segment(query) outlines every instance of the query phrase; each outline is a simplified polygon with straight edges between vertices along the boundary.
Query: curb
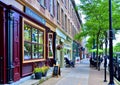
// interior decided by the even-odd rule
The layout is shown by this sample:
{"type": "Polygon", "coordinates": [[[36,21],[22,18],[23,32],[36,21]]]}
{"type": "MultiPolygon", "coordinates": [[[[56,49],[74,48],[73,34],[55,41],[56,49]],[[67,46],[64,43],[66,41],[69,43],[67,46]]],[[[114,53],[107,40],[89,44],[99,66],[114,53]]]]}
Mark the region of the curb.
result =
{"type": "Polygon", "coordinates": [[[37,82],[36,82],[33,84],[31,85],[38,85],[42,83],[52,77],[52,75],[44,77],[43,77],[37,82]]]}
{"type": "Polygon", "coordinates": [[[120,85],[120,83],[114,76],[114,80],[116,85],[120,85]]]}

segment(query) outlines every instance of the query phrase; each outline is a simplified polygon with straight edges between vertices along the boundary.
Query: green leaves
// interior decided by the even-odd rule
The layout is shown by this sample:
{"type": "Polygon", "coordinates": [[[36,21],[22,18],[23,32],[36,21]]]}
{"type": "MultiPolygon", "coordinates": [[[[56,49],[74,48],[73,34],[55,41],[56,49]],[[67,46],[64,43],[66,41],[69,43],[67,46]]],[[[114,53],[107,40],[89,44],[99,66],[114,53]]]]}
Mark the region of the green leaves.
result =
{"type": "MultiPolygon", "coordinates": [[[[105,37],[104,32],[108,31],[109,27],[109,5],[108,0],[80,0],[81,2],[82,3],[78,6],[77,7],[78,10],[82,11],[82,12],[86,17],[85,16],[86,22],[87,23],[83,24],[82,31],[79,33],[75,35],[75,39],[80,40],[85,37],[87,36],[92,37],[97,40],[98,38],[98,42],[97,44],[101,43],[100,42],[100,39],[104,39],[105,37]]],[[[118,29],[116,30],[120,29],[120,4],[119,0],[112,0],[112,23],[113,27],[111,28],[118,29]]],[[[91,47],[92,44],[89,42],[86,44],[91,44],[90,46],[88,45],[85,46],[91,47]]]]}
{"type": "Polygon", "coordinates": [[[120,52],[120,43],[117,43],[113,48],[114,52],[120,52]]]}

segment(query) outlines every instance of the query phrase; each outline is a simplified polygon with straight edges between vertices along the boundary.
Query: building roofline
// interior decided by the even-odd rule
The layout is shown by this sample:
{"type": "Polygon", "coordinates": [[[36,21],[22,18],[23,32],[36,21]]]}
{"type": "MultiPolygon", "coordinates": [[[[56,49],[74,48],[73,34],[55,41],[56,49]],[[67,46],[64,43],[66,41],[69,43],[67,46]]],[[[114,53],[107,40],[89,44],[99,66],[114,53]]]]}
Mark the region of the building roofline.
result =
{"type": "Polygon", "coordinates": [[[81,24],[82,24],[82,20],[81,20],[77,10],[75,10],[76,6],[75,1],[73,0],[71,0],[72,3],[77,16],[80,23],[81,24]]]}

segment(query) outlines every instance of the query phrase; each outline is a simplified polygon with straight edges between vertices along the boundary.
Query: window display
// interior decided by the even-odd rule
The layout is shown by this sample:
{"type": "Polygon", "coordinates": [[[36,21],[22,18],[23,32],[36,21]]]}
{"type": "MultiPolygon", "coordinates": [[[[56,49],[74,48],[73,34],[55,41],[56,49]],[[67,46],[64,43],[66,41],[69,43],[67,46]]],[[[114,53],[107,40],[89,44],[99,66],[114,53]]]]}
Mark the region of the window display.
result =
{"type": "Polygon", "coordinates": [[[37,59],[44,58],[44,44],[43,46],[44,42],[44,40],[43,42],[44,38],[44,32],[41,30],[35,27],[33,27],[33,26],[26,23],[24,25],[24,60],[28,60],[37,59]]]}

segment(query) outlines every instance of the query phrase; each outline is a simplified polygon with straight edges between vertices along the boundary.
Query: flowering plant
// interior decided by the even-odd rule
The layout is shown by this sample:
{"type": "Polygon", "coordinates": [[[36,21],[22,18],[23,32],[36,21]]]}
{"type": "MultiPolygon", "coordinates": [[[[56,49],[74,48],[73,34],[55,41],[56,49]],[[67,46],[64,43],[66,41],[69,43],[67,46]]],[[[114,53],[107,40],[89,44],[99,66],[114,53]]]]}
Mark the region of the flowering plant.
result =
{"type": "Polygon", "coordinates": [[[48,71],[49,70],[49,66],[43,66],[42,69],[43,74],[44,73],[48,71]]]}
{"type": "Polygon", "coordinates": [[[63,48],[63,46],[61,45],[57,45],[57,49],[59,50],[63,48]]]}

